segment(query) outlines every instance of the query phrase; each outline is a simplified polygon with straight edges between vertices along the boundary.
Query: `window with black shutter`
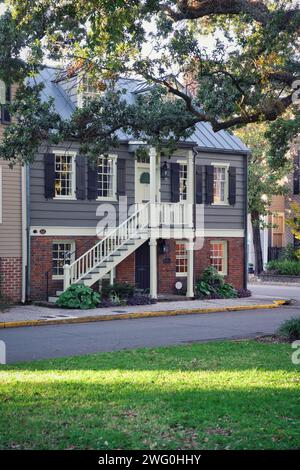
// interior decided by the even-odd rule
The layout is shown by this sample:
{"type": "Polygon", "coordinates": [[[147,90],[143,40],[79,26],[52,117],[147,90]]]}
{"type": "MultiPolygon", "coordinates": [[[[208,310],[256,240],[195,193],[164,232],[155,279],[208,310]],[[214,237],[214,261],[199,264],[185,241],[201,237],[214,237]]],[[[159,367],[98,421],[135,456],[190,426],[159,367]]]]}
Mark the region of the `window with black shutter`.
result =
{"type": "Polygon", "coordinates": [[[96,200],[98,192],[97,188],[98,178],[98,171],[97,164],[94,162],[89,162],[88,167],[88,199],[91,200],[96,200]]]}

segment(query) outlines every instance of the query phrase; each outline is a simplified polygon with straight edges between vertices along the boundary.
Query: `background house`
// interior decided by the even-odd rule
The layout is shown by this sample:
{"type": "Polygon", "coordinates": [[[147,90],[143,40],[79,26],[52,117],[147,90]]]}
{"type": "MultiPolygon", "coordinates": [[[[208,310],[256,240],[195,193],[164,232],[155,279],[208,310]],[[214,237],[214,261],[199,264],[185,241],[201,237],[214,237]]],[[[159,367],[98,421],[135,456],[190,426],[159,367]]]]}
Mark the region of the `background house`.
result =
{"type": "MultiPolygon", "coordinates": [[[[26,183],[24,169],[18,164],[11,168],[7,162],[0,159],[0,298],[3,301],[20,302],[25,300],[26,268],[26,207],[24,199],[22,205],[22,191],[24,191],[26,183]]],[[[1,108],[0,135],[1,140],[4,129],[10,122],[10,117],[7,106],[15,94],[16,86],[6,86],[2,81],[0,84],[1,108]]]]}

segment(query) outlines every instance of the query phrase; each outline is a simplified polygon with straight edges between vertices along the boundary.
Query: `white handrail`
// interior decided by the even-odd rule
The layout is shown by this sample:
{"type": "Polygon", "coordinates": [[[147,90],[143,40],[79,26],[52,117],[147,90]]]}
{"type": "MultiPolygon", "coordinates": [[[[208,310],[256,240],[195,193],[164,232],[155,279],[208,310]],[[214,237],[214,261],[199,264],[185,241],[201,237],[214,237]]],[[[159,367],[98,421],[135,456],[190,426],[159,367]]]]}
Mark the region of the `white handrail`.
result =
{"type": "Polygon", "coordinates": [[[64,265],[64,290],[66,290],[70,285],[79,281],[102,262],[108,258],[119,248],[130,239],[138,235],[139,230],[148,226],[149,220],[149,207],[150,203],[146,203],[146,204],[115,229],[102,239],[95,245],[69,265],[64,265]]]}

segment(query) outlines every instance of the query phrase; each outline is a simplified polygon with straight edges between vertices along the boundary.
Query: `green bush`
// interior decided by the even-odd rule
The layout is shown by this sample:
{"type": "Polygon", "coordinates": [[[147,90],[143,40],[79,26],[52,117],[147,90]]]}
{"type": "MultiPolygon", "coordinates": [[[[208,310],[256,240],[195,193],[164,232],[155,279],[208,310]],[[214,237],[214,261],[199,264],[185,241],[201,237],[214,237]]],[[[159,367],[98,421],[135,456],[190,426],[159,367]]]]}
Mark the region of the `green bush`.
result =
{"type": "Polygon", "coordinates": [[[66,291],[61,294],[56,302],[57,306],[64,308],[85,309],[92,309],[97,307],[100,302],[101,298],[100,294],[96,292],[92,289],[84,285],[72,284],[66,291]]]}
{"type": "Polygon", "coordinates": [[[102,297],[105,298],[111,298],[121,301],[126,300],[134,295],[135,291],[135,286],[126,282],[115,282],[114,284],[110,285],[106,285],[102,286],[102,297]]]}
{"type": "Polygon", "coordinates": [[[297,251],[292,243],[289,243],[283,248],[282,255],[280,258],[282,260],[288,260],[295,261],[299,261],[297,257],[297,251]]]}
{"type": "Polygon", "coordinates": [[[202,276],[196,283],[196,296],[200,298],[234,298],[238,296],[236,289],[229,284],[225,282],[224,277],[220,274],[217,271],[214,267],[210,266],[204,270],[202,276]]]}
{"type": "Polygon", "coordinates": [[[267,263],[267,271],[272,271],[276,273],[277,274],[281,275],[300,276],[300,262],[293,260],[285,259],[283,260],[274,260],[267,263]]]}
{"type": "Polygon", "coordinates": [[[277,331],[280,335],[287,337],[290,342],[292,342],[296,340],[300,340],[300,318],[292,318],[290,319],[283,322],[283,323],[277,331]]]}

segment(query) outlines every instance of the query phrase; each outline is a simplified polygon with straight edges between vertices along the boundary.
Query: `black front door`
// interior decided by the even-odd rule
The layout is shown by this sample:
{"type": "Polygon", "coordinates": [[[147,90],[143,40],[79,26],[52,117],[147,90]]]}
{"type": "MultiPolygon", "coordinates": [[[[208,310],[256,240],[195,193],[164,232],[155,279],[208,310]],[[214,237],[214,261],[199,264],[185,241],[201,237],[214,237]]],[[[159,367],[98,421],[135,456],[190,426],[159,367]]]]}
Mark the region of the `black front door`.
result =
{"type": "Polygon", "coordinates": [[[135,269],[136,287],[140,289],[149,289],[150,285],[150,251],[149,242],[147,241],[136,250],[135,255],[135,269]]]}

